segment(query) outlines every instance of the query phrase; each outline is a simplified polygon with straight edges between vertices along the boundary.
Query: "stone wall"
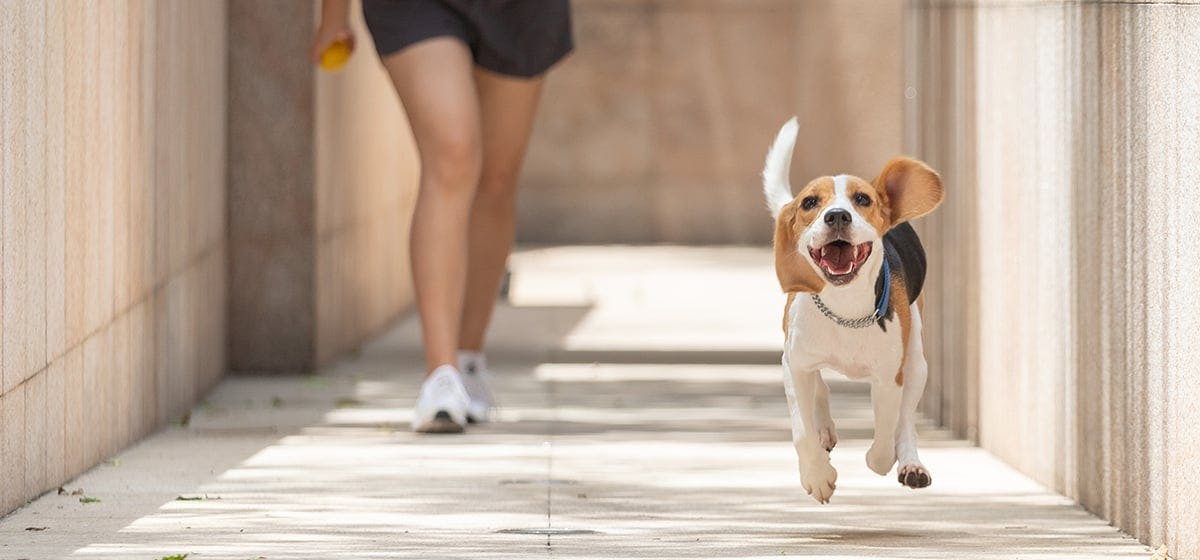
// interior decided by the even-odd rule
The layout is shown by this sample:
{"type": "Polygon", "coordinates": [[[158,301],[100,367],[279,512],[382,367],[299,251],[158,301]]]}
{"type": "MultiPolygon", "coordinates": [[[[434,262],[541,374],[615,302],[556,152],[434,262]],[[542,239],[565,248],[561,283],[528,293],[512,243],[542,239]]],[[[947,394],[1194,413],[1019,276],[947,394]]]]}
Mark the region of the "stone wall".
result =
{"type": "Polygon", "coordinates": [[[138,0],[110,4],[51,0],[43,2],[4,2],[0,28],[0,191],[4,207],[0,220],[0,362],[0,514],[77,475],[167,421],[178,418],[225,372],[226,224],[225,171],[225,2],[138,0]]]}
{"type": "Polygon", "coordinates": [[[943,255],[954,280],[935,288],[942,311],[939,354],[944,418],[961,431],[976,431],[980,443],[1024,472],[1062,492],[1154,547],[1165,543],[1176,560],[1200,559],[1200,370],[1197,337],[1200,327],[1200,291],[1195,288],[1200,201],[1193,192],[1200,179],[1200,63],[1189,49],[1200,35],[1200,4],[1173,2],[921,2],[914,2],[909,13],[910,79],[916,94],[908,108],[909,146],[947,174],[948,206],[923,226],[934,250],[943,255]],[[977,403],[961,395],[975,391],[977,403]]]}
{"type": "Polygon", "coordinates": [[[409,259],[409,225],[415,202],[420,164],[405,115],[388,77],[375,52],[356,3],[351,12],[357,39],[357,52],[337,74],[320,73],[316,79],[315,102],[315,223],[316,363],[323,364],[358,345],[390,324],[397,315],[410,309],[413,297],[409,259]]]}
{"type": "Polygon", "coordinates": [[[872,177],[902,146],[903,63],[902,0],[574,0],[575,54],[550,74],[521,183],[518,240],[528,243],[603,243],[607,242],[768,243],[772,229],[760,193],[759,175],[767,147],[779,126],[794,113],[800,117],[802,135],[792,175],[799,181],[840,171],[872,177]]]}

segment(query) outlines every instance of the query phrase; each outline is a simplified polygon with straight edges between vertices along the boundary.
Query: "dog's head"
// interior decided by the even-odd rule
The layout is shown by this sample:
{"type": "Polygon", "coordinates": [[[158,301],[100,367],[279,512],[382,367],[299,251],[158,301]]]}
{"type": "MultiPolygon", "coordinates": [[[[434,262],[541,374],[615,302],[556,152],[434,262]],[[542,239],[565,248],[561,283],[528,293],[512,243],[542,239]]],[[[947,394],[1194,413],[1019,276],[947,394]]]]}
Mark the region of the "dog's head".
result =
{"type": "Polygon", "coordinates": [[[828,284],[842,286],[854,282],[862,270],[870,268],[883,257],[882,237],[894,225],[928,214],[940,204],[943,194],[940,178],[929,166],[915,159],[899,157],[890,161],[872,183],[854,176],[820,177],[810,182],[793,198],[778,208],[776,213],[775,250],[777,276],[784,291],[820,292],[828,284]]]}

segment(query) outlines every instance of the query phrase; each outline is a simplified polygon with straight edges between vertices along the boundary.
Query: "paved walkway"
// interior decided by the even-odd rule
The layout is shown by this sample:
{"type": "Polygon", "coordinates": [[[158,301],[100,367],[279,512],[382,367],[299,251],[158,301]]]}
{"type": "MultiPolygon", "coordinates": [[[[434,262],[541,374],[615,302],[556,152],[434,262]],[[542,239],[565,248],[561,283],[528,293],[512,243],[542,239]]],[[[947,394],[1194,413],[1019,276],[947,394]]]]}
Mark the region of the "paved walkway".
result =
{"type": "Polygon", "coordinates": [[[0,560],[71,558],[153,559],[183,553],[190,559],[301,558],[772,558],[896,558],[1149,559],[1149,550],[979,450],[926,425],[922,457],[934,476],[934,486],[915,492],[868,471],[863,460],[871,430],[866,387],[834,379],[834,413],[842,440],[832,456],[841,476],[832,503],[821,507],[805,495],[799,484],[777,364],[779,301],[767,252],[747,249],[561,248],[524,251],[513,258],[512,306],[501,307],[496,317],[493,356],[503,420],[459,436],[416,436],[406,430],[420,364],[416,324],[410,319],[343,362],[313,377],[230,378],[192,412],[189,425],[168,428],[65,486],[102,501],[83,505],[78,496],[49,494],[0,521],[0,560]]]}

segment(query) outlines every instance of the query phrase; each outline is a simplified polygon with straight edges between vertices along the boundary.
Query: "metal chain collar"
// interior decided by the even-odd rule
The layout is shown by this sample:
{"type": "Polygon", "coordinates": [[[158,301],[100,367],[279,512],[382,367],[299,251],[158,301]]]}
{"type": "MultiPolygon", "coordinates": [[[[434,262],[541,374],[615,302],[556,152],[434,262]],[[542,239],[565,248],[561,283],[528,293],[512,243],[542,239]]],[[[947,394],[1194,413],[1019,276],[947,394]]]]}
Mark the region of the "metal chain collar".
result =
{"type": "Polygon", "coordinates": [[[826,317],[843,327],[856,329],[865,328],[876,324],[880,317],[877,311],[873,311],[870,315],[854,319],[846,319],[836,314],[825,305],[817,293],[811,293],[811,298],[818,309],[826,317]]]}

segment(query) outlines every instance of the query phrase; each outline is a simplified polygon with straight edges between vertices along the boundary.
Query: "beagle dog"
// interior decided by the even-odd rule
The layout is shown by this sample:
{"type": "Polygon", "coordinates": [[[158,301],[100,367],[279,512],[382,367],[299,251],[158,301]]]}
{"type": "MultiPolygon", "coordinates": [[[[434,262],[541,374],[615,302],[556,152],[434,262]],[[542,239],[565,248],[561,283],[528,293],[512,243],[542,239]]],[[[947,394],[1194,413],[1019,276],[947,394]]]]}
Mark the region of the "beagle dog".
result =
{"type": "Polygon", "coordinates": [[[763,176],[766,201],[775,220],[774,253],[777,278],[787,297],[783,325],[786,339],[782,362],[794,444],[798,457],[802,486],[818,502],[827,503],[834,491],[837,474],[829,459],[838,438],[829,408],[829,390],[820,373],[824,369],[834,370],[851,379],[870,382],[875,436],[865,458],[868,467],[885,476],[896,463],[899,483],[912,488],[928,487],[932,478],[919,459],[914,424],[917,406],[926,382],[927,368],[921,337],[922,286],[926,270],[925,252],[909,221],[933,211],[944,198],[940,176],[923,162],[903,157],[892,158],[872,182],[848,174],[814,178],[793,198],[788,177],[798,129],[795,117],[783,125],[767,155],[763,176]]]}

